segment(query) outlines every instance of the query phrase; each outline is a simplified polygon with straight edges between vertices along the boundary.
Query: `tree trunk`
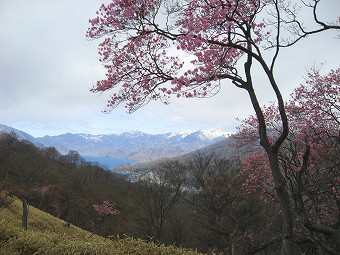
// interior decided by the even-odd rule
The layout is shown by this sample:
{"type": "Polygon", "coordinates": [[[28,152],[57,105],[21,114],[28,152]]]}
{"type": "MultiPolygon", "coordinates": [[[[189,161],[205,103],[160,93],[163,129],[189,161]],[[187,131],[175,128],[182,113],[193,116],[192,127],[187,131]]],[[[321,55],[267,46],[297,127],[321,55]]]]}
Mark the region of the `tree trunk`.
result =
{"type": "MultiPolygon", "coordinates": [[[[282,174],[280,170],[278,155],[278,150],[280,145],[284,140],[288,132],[288,124],[282,125],[285,127],[280,138],[276,142],[274,146],[270,143],[267,135],[265,118],[258,102],[254,91],[251,86],[248,91],[259,122],[259,126],[260,144],[265,150],[268,156],[270,167],[274,182],[276,191],[279,201],[281,210],[282,226],[282,242],[281,255],[296,255],[296,248],[293,233],[293,223],[292,208],[291,203],[288,192],[288,187],[286,183],[285,178],[282,174]]],[[[282,122],[287,122],[287,119],[282,117],[282,122]]]]}
{"type": "Polygon", "coordinates": [[[293,232],[293,220],[291,202],[289,197],[288,190],[284,177],[280,170],[277,153],[275,152],[270,152],[269,154],[270,166],[274,181],[277,195],[278,196],[281,210],[282,226],[282,240],[281,255],[297,255],[296,250],[293,232]]]}
{"type": "MultiPolygon", "coordinates": [[[[288,121],[282,96],[274,78],[273,70],[268,68],[264,59],[261,58],[257,59],[259,61],[268,77],[271,85],[276,95],[278,101],[279,111],[282,123],[282,130],[281,134],[272,145],[268,137],[266,121],[253,86],[251,71],[252,61],[253,55],[251,55],[252,51],[252,43],[248,40],[248,59],[244,66],[247,79],[246,85],[245,85],[249,95],[258,120],[259,127],[258,132],[259,130],[260,144],[265,150],[268,156],[271,171],[274,181],[276,191],[279,201],[281,209],[282,227],[282,240],[281,255],[296,255],[296,250],[293,233],[293,224],[292,209],[288,192],[288,188],[286,184],[285,179],[280,170],[278,155],[278,151],[281,145],[287,137],[289,132],[288,121]]],[[[250,32],[248,32],[249,39],[251,37],[250,32]]]]}

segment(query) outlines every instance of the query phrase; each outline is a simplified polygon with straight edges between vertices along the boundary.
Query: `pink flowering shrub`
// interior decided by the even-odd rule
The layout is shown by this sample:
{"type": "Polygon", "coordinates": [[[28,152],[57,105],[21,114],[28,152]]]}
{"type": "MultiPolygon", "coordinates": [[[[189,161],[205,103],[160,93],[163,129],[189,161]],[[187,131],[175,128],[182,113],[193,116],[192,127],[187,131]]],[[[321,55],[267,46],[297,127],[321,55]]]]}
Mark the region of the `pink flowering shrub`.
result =
{"type": "Polygon", "coordinates": [[[115,204],[111,202],[106,200],[105,202],[104,200],[102,204],[94,205],[93,206],[96,211],[97,212],[99,216],[103,217],[108,216],[115,216],[119,214],[120,212],[119,210],[115,209],[115,204]]]}
{"type": "Polygon", "coordinates": [[[117,216],[120,212],[117,208],[116,210],[116,206],[113,202],[106,200],[101,204],[99,204],[93,205],[94,210],[96,211],[99,217],[95,220],[93,220],[89,222],[89,226],[92,230],[93,232],[96,228],[96,222],[97,224],[97,228],[96,232],[101,234],[107,237],[111,230],[113,229],[109,229],[107,224],[105,224],[105,222],[114,216],[117,216]]]}

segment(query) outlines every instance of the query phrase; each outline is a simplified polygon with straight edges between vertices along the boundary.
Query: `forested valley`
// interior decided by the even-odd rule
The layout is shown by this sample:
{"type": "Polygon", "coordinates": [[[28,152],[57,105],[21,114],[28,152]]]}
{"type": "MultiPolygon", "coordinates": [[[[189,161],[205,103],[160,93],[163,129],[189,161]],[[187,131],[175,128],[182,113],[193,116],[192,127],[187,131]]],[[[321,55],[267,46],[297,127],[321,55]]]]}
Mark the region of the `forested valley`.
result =
{"type": "MultiPolygon", "coordinates": [[[[66,155],[62,155],[53,147],[39,148],[27,141],[18,139],[14,134],[2,133],[0,137],[0,181],[1,195],[0,206],[5,207],[9,197],[14,196],[26,201],[31,205],[75,225],[108,238],[136,237],[167,244],[197,249],[202,252],[214,252],[224,254],[277,254],[280,248],[280,209],[269,181],[247,170],[236,155],[229,158],[218,158],[212,154],[194,153],[191,159],[184,162],[168,159],[155,166],[137,181],[131,181],[119,175],[101,168],[95,164],[84,161],[76,151],[71,151],[66,155]],[[260,187],[260,182],[267,183],[260,187]]],[[[338,159],[337,153],[326,153],[318,158],[319,169],[305,176],[290,176],[293,184],[295,178],[303,178],[303,186],[293,186],[292,199],[298,205],[299,194],[295,193],[299,188],[303,195],[306,213],[311,217],[328,226],[339,223],[339,198],[335,190],[339,188],[338,165],[334,164],[338,159]],[[325,170],[332,174],[324,175],[325,170]]],[[[295,228],[299,249],[305,254],[322,254],[314,238],[335,250],[339,248],[337,241],[330,236],[307,230],[297,211],[295,228]]]]}

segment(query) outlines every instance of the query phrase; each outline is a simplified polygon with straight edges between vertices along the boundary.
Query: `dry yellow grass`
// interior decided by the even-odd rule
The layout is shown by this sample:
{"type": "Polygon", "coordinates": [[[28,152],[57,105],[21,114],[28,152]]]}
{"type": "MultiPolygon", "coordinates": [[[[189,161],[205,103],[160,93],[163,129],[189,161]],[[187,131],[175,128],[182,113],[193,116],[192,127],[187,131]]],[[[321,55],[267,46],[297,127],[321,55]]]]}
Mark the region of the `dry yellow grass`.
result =
{"type": "Polygon", "coordinates": [[[68,227],[65,222],[39,210],[31,206],[29,207],[28,230],[24,231],[21,227],[21,216],[22,206],[20,200],[14,199],[13,203],[6,207],[0,209],[0,254],[9,255],[23,254],[48,255],[74,255],[91,254],[138,255],[200,255],[197,252],[171,246],[165,246],[150,242],[146,242],[142,240],[129,238],[124,238],[116,240],[105,239],[72,225],[68,227]]]}

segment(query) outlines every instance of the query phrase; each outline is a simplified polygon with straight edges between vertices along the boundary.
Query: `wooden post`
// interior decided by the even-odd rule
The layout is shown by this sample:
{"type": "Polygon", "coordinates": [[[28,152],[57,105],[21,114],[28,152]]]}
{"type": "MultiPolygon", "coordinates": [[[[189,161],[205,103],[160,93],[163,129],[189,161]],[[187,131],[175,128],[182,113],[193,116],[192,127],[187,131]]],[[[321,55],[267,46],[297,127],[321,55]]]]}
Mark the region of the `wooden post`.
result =
{"type": "Polygon", "coordinates": [[[28,228],[28,204],[26,200],[24,199],[22,199],[23,203],[23,207],[22,222],[22,228],[25,230],[29,229],[28,228]]]}

